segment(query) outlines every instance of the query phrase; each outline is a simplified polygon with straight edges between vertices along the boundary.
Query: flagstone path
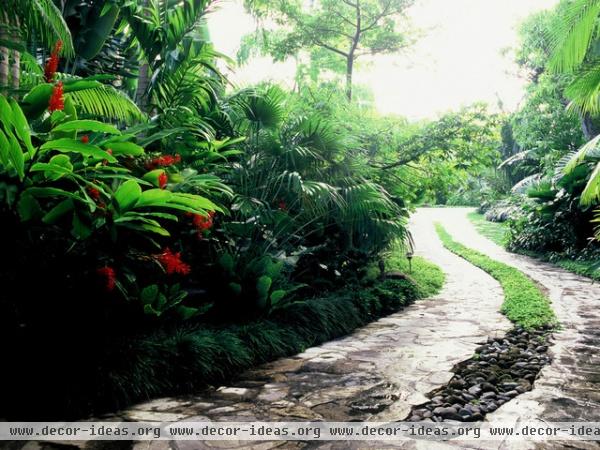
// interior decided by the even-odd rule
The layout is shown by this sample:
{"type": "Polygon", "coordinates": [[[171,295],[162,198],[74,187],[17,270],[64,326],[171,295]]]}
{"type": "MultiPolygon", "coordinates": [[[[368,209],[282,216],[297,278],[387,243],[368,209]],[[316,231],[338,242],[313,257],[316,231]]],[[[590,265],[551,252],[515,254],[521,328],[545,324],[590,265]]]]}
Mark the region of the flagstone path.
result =
{"type": "MultiPolygon", "coordinates": [[[[498,312],[503,299],[501,289],[497,282],[484,272],[443,248],[434,230],[434,222],[440,221],[455,239],[494,258],[519,268],[547,289],[563,329],[555,334],[554,345],[549,351],[554,360],[543,369],[532,390],[515,398],[487,416],[487,420],[514,422],[541,418],[545,420],[600,421],[600,355],[597,350],[600,343],[600,284],[526,257],[510,254],[478,234],[466,217],[469,208],[434,208],[419,210],[412,218],[411,226],[418,254],[439,265],[446,272],[447,280],[442,291],[435,297],[420,301],[399,312],[371,324],[346,337],[309,349],[303,353],[258,367],[243,374],[227,386],[216,386],[192,396],[160,399],[140,404],[106,418],[111,420],[172,421],[253,421],[327,420],[332,421],[396,421],[406,418],[412,406],[428,401],[425,394],[449,382],[454,364],[472,357],[477,346],[488,338],[501,336],[512,324],[498,312]]],[[[383,443],[347,442],[230,442],[155,441],[127,444],[137,449],[162,449],[253,448],[266,450],[272,448],[324,448],[337,449],[360,448],[536,448],[533,442],[449,444],[426,442],[383,443]]],[[[572,443],[570,448],[599,448],[595,442],[572,443]]],[[[98,443],[79,443],[84,448],[115,448],[98,443]]],[[[538,445],[542,448],[565,448],[561,445],[538,445]]]]}

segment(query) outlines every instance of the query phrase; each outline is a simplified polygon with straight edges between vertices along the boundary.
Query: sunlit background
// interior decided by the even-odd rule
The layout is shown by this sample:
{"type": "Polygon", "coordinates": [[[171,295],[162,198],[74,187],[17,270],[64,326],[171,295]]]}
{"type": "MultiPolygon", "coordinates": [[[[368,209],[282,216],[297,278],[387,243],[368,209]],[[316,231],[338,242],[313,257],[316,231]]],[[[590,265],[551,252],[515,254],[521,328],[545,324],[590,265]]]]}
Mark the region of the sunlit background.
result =
{"type": "MultiPolygon", "coordinates": [[[[523,19],[533,12],[552,7],[558,0],[419,0],[409,13],[413,24],[424,34],[411,48],[399,54],[382,55],[371,59],[360,59],[355,75],[355,82],[369,87],[373,92],[377,109],[381,112],[399,114],[414,120],[435,116],[440,113],[477,101],[485,101],[497,108],[500,103],[506,111],[514,111],[522,97],[525,81],[513,61],[511,50],[518,42],[517,28],[523,19]]],[[[232,57],[236,55],[242,36],[255,30],[257,24],[244,10],[241,1],[223,0],[209,18],[211,36],[218,50],[232,57]]],[[[239,86],[247,85],[270,79],[292,86],[296,67],[292,61],[274,64],[270,57],[257,57],[231,74],[231,80],[239,86]]]]}

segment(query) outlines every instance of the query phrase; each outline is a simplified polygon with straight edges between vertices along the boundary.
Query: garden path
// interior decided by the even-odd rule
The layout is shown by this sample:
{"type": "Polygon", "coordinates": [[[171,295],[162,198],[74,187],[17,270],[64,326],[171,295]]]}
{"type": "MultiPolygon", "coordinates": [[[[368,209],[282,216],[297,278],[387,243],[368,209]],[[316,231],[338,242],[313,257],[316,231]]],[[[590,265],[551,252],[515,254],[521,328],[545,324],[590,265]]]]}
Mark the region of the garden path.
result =
{"type": "MultiPolygon", "coordinates": [[[[502,291],[498,283],[484,272],[444,249],[435,232],[431,215],[420,212],[413,217],[412,229],[417,247],[417,253],[442,267],[447,277],[443,290],[436,297],[420,301],[399,312],[364,327],[349,336],[312,348],[296,356],[279,360],[244,373],[233,383],[204,391],[193,397],[161,399],[134,406],[118,414],[120,418],[140,420],[230,420],[249,421],[321,420],[340,421],[351,420],[392,421],[407,417],[412,406],[427,401],[425,394],[447,383],[453,375],[451,369],[455,364],[472,356],[476,347],[490,336],[502,335],[512,324],[498,312],[503,299],[502,291]]],[[[181,442],[173,443],[175,449],[193,449],[217,447],[248,448],[253,444],[246,442],[181,442]]],[[[255,442],[256,448],[264,449],[282,446],[282,442],[264,443],[255,442]]],[[[306,444],[287,442],[284,448],[302,448],[306,444]]],[[[166,448],[166,443],[155,442],[150,448],[166,448]]],[[[347,448],[347,443],[340,442],[331,447],[347,448]]],[[[139,448],[148,448],[148,443],[139,443],[139,448]]]]}
{"type": "MultiPolygon", "coordinates": [[[[444,249],[434,230],[434,222],[439,221],[455,239],[494,258],[519,268],[546,288],[562,326],[550,350],[554,360],[543,369],[532,390],[517,397],[487,416],[488,420],[514,422],[532,419],[600,421],[600,356],[597,351],[600,340],[600,285],[556,267],[522,256],[510,254],[477,233],[465,215],[471,209],[459,208],[420,209],[412,218],[412,227],[418,254],[439,265],[446,273],[447,281],[442,291],[435,297],[417,302],[400,312],[373,323],[346,337],[310,349],[293,357],[281,359],[246,372],[226,386],[216,386],[192,396],[160,399],[137,405],[106,418],[149,421],[210,420],[266,421],[311,420],[343,421],[348,420],[394,421],[406,418],[412,406],[426,402],[425,394],[447,383],[452,376],[451,368],[457,363],[471,357],[479,343],[485,342],[488,336],[501,335],[512,326],[498,311],[502,302],[502,292],[499,284],[484,272],[444,249]]],[[[135,449],[276,448],[458,448],[537,448],[533,442],[447,444],[428,442],[405,442],[401,444],[352,442],[230,442],[157,441],[133,443],[135,449]]],[[[597,443],[573,443],[573,448],[597,448],[597,443]]],[[[542,448],[566,448],[558,443],[542,448]]],[[[98,444],[85,448],[101,448],[98,444]]]]}

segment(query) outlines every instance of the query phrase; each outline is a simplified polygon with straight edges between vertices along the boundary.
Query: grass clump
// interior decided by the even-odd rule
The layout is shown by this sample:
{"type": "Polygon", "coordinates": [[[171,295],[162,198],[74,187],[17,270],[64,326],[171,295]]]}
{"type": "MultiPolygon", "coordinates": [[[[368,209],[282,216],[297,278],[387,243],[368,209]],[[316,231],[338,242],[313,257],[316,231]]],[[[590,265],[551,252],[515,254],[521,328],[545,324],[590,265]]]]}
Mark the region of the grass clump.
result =
{"type": "Polygon", "coordinates": [[[386,266],[391,270],[397,270],[407,274],[414,280],[419,290],[419,296],[423,298],[429,297],[434,295],[440,291],[445,281],[445,274],[438,266],[421,257],[417,256],[413,257],[409,268],[409,262],[405,255],[398,252],[396,252],[387,259],[386,266]]]}
{"type": "Polygon", "coordinates": [[[445,247],[488,273],[500,283],[503,289],[505,298],[501,311],[513,322],[527,329],[556,324],[556,318],[551,308],[549,299],[531,279],[517,269],[488,257],[455,241],[440,224],[436,224],[436,230],[445,247]]]}
{"type": "MultiPolygon", "coordinates": [[[[598,262],[594,260],[576,260],[563,258],[559,259],[551,258],[547,255],[537,252],[519,250],[516,252],[552,263],[570,272],[596,280],[600,282],[600,270],[598,267],[598,262]]],[[[493,222],[487,221],[483,215],[476,212],[470,212],[468,217],[479,233],[501,246],[506,246],[507,240],[508,222],[493,222]]]]}
{"type": "Polygon", "coordinates": [[[564,259],[560,259],[554,263],[566,270],[574,273],[580,275],[588,277],[597,281],[600,281],[600,269],[597,261],[584,261],[564,259]]]}
{"type": "Polygon", "coordinates": [[[496,244],[504,247],[506,243],[508,227],[506,222],[492,222],[485,219],[484,215],[476,212],[470,212],[467,216],[473,224],[478,232],[496,244]]]}

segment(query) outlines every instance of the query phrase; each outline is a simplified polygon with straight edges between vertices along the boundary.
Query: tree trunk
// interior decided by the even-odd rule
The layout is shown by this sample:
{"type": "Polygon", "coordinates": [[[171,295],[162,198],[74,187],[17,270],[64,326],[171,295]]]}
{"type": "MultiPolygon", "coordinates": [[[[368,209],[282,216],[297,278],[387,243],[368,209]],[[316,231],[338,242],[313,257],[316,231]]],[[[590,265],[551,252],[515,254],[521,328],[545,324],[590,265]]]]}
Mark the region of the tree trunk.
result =
{"type": "Polygon", "coordinates": [[[353,70],[354,56],[353,54],[349,54],[347,58],[346,75],[346,95],[348,99],[348,101],[352,101],[352,96],[353,70]]]}
{"type": "Polygon", "coordinates": [[[146,63],[142,63],[139,69],[138,84],[136,94],[136,102],[140,109],[145,112],[147,111],[148,103],[147,91],[149,84],[149,65],[146,63]]]}
{"type": "Polygon", "coordinates": [[[594,122],[592,118],[589,114],[580,114],[580,118],[581,126],[586,141],[590,140],[599,134],[599,131],[597,126],[594,122]]]}
{"type": "Polygon", "coordinates": [[[11,88],[15,91],[19,89],[20,85],[20,52],[13,50],[13,62],[11,68],[11,88]]]}
{"type": "Polygon", "coordinates": [[[2,90],[4,92],[8,86],[9,64],[9,52],[8,48],[4,47],[0,47],[0,87],[2,90]]]}

